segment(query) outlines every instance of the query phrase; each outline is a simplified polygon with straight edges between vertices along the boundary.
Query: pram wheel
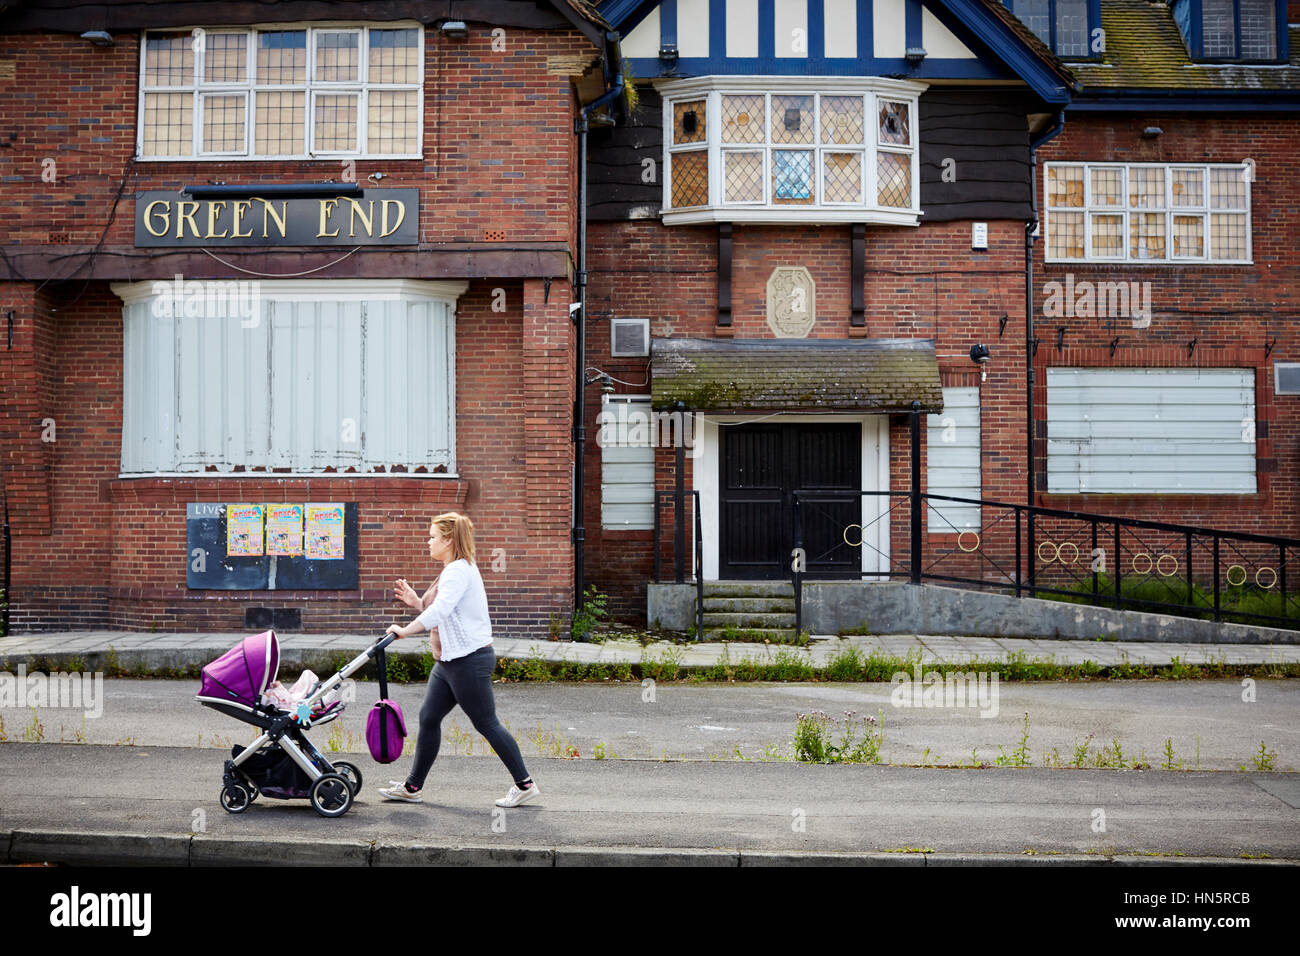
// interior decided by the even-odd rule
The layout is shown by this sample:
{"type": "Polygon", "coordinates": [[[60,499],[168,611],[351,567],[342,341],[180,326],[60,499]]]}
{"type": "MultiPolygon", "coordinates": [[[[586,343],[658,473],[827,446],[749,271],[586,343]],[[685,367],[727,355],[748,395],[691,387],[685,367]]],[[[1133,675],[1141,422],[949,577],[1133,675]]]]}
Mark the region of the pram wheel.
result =
{"type": "Polygon", "coordinates": [[[335,761],[333,764],[335,772],[346,779],[354,797],[359,793],[362,785],[362,776],[361,772],[357,766],[347,761],[335,761]]]}
{"type": "Polygon", "coordinates": [[[352,804],[354,795],[348,779],[339,773],[327,773],[315,780],[310,789],[309,798],[312,805],[321,815],[328,817],[337,817],[345,814],[352,804]]]}
{"type": "Polygon", "coordinates": [[[223,787],[220,796],[220,803],[226,811],[232,813],[240,813],[247,809],[252,801],[251,793],[242,785],[237,784],[223,787]]]}

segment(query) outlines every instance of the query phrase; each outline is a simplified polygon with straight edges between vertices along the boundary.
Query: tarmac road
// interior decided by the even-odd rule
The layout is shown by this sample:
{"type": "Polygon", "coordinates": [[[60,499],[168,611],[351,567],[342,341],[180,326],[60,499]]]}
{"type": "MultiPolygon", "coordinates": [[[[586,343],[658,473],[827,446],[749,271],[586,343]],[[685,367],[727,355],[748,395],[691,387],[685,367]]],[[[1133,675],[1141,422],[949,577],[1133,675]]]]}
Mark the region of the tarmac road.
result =
{"type": "MultiPolygon", "coordinates": [[[[609,757],[701,759],[762,759],[765,752],[790,756],[797,713],[819,710],[839,719],[845,710],[878,716],[884,727],[883,762],[901,764],[990,764],[1019,746],[1028,712],[1030,761],[1038,767],[1055,751],[1063,764],[1073,762],[1075,750],[1092,733],[1086,766],[1105,748],[1112,763],[1116,741],[1126,763],[1140,759],[1158,769],[1166,762],[1166,741],[1187,769],[1228,770],[1250,767],[1263,741],[1277,771],[1300,769],[1300,680],[1255,680],[1253,702],[1244,702],[1241,681],[1150,681],[1000,683],[996,716],[982,717],[980,707],[894,708],[889,684],[688,684],[661,684],[651,690],[638,683],[606,684],[515,683],[495,685],[499,715],[519,741],[525,757],[558,756],[572,746],[587,760],[599,743],[609,757]]],[[[253,728],[195,703],[196,681],[105,680],[102,716],[83,720],[81,710],[37,709],[44,740],[146,746],[223,748],[253,739],[253,728]]],[[[356,683],[355,701],[340,718],[310,732],[318,749],[363,754],[365,712],[378,697],[377,683],[356,683]]],[[[444,724],[444,754],[487,754],[486,744],[457,707],[444,724]]],[[[32,740],[32,709],[0,708],[9,741],[32,740]]],[[[424,685],[394,685],[389,692],[401,705],[414,735],[424,685]]]]}
{"type": "MultiPolygon", "coordinates": [[[[85,744],[47,742],[73,738],[82,725],[78,711],[38,711],[47,743],[21,743],[33,715],[13,708],[2,711],[9,743],[0,744],[0,854],[10,832],[83,831],[101,835],[80,845],[119,854],[122,834],[144,834],[154,848],[184,847],[180,862],[217,862],[224,851],[244,861],[282,862],[319,852],[358,862],[414,861],[449,846],[479,847],[478,853],[559,847],[605,853],[612,847],[725,848],[734,853],[875,853],[922,847],[940,854],[1081,854],[1179,854],[1240,860],[1243,853],[1300,862],[1300,774],[1237,772],[1264,739],[1279,772],[1300,766],[1300,681],[1257,681],[1255,703],[1244,703],[1238,681],[1001,684],[997,718],[979,718],[979,710],[892,708],[887,684],[658,685],[650,702],[641,685],[498,684],[498,713],[511,724],[542,791],[537,803],[494,815],[492,801],[509,786],[505,771],[481,744],[457,709],[444,727],[448,742],[427,784],[425,805],[381,802],[374,789],[409,766],[409,757],[386,769],[365,756],[355,760],[368,779],[354,808],[340,820],[321,819],[305,802],[260,800],[244,814],[228,815],[218,805],[222,748],[251,739],[251,728],[195,704],[195,682],[106,680],[103,717],[85,720],[85,744]],[[796,712],[884,712],[886,765],[814,766],[760,758],[767,747],[789,754],[796,712]],[[1127,760],[1140,755],[1158,769],[1165,739],[1172,736],[1177,757],[1194,766],[1194,739],[1200,736],[1200,772],[1047,769],[1042,756],[1055,748],[1065,762],[1086,734],[1118,740],[1127,760]],[[1031,768],[945,769],[899,766],[923,761],[970,764],[972,746],[984,761],[1015,749],[1028,711],[1031,768]],[[591,760],[597,743],[621,759],[591,760]],[[576,746],[579,760],[551,756],[576,746]]],[[[318,747],[360,750],[365,710],[377,696],[376,685],[360,684],[356,703],[340,720],[311,732],[318,747]]],[[[405,685],[389,687],[414,724],[423,688],[405,685]]],[[[20,835],[12,846],[46,859],[57,857],[20,835]]],[[[883,858],[905,862],[915,857],[894,852],[883,858]]]]}

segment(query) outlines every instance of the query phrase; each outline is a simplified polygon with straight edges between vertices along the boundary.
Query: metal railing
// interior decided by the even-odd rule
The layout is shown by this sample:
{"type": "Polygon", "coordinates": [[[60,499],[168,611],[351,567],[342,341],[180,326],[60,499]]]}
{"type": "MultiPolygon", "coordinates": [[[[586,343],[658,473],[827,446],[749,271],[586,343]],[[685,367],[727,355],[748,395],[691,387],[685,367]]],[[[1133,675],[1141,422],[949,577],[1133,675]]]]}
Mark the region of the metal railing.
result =
{"type": "MultiPolygon", "coordinates": [[[[837,550],[870,547],[876,551],[876,570],[861,571],[861,577],[906,578],[914,583],[933,581],[1110,607],[1166,612],[1218,621],[1256,623],[1300,630],[1300,593],[1294,593],[1295,573],[1288,575],[1288,565],[1300,558],[1300,540],[994,501],[913,492],[793,492],[792,503],[796,555],[807,555],[791,564],[796,596],[796,627],[802,627],[802,584],[810,577],[806,569],[834,557],[837,550]],[[871,496],[888,498],[888,508],[877,507],[875,519],[849,524],[839,542],[817,541],[809,551],[805,531],[810,516],[836,521],[845,504],[871,496]],[[888,521],[891,531],[902,532],[904,521],[909,531],[905,556],[868,544],[874,524],[888,521]],[[978,524],[969,524],[971,506],[978,507],[978,524]]],[[[904,538],[895,532],[887,540],[904,538]]]]}
{"type": "Polygon", "coordinates": [[[687,499],[692,500],[693,548],[694,563],[693,577],[696,588],[696,640],[700,640],[703,630],[704,583],[703,578],[703,536],[700,506],[700,493],[695,490],[683,491],[658,491],[655,496],[653,546],[654,578],[656,583],[662,583],[662,551],[665,535],[662,518],[663,502],[671,503],[671,526],[673,561],[673,580],[677,583],[686,583],[686,556],[688,523],[685,516],[685,504],[687,499]]]}

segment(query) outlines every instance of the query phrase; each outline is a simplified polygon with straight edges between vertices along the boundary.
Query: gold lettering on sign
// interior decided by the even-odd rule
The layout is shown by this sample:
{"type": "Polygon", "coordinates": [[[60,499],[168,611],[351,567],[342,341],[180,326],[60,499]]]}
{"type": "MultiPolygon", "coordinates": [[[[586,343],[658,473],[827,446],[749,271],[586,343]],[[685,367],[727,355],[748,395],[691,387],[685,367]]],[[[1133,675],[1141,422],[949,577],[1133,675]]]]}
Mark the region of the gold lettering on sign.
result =
{"type": "Polygon", "coordinates": [[[143,219],[146,230],[155,237],[161,238],[166,235],[170,227],[170,203],[166,200],[154,200],[146,206],[143,219]],[[155,215],[161,217],[161,230],[156,230],[153,226],[153,219],[155,215]],[[164,211],[160,213],[153,212],[155,206],[162,206],[164,211]]]}
{"type": "Polygon", "coordinates": [[[360,203],[353,199],[346,200],[351,204],[350,229],[350,237],[356,237],[356,222],[359,217],[368,236],[373,236],[374,200],[368,200],[369,212],[362,212],[360,203]]]}
{"type": "Polygon", "coordinates": [[[251,230],[246,233],[241,233],[239,230],[243,214],[251,208],[252,202],[247,200],[238,200],[233,203],[233,215],[232,238],[248,238],[252,236],[251,230]]]}
{"type": "Polygon", "coordinates": [[[406,212],[405,203],[397,200],[383,200],[381,204],[382,206],[382,229],[381,238],[389,236],[401,226],[404,220],[406,212]],[[388,225],[389,221],[389,205],[397,206],[399,213],[396,223],[390,229],[388,225]]]}
{"type": "Polygon", "coordinates": [[[200,205],[198,201],[178,201],[177,206],[177,222],[176,239],[183,239],[184,223],[188,222],[195,239],[201,238],[194,216],[200,205]],[[186,207],[191,207],[187,211],[186,207]]]}
{"type": "Polygon", "coordinates": [[[217,219],[227,204],[225,201],[212,201],[208,205],[207,225],[208,223],[207,234],[203,237],[207,239],[218,238],[224,238],[228,237],[228,233],[224,231],[219,234],[215,232],[215,228],[217,219]]]}
{"type": "Polygon", "coordinates": [[[258,200],[264,204],[263,227],[263,233],[262,238],[268,238],[267,217],[273,218],[278,226],[281,238],[287,238],[286,224],[287,212],[287,201],[281,201],[281,211],[278,215],[269,201],[259,198],[258,200]]]}
{"type": "Polygon", "coordinates": [[[320,200],[320,230],[316,237],[335,237],[339,235],[338,229],[332,232],[326,232],[327,220],[333,212],[338,203],[338,199],[332,199],[328,200],[320,200]]]}

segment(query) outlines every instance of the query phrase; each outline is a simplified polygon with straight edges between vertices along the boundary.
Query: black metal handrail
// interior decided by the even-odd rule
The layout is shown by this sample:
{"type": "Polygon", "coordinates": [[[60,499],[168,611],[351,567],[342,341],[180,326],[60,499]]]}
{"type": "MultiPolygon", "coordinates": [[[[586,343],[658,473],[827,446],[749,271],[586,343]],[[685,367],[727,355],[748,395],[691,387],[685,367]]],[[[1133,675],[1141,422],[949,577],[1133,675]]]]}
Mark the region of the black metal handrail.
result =
{"type": "Polygon", "coordinates": [[[674,574],[675,583],[685,583],[686,525],[683,514],[685,497],[691,497],[693,504],[694,546],[693,551],[695,563],[694,574],[697,596],[696,619],[696,640],[700,640],[703,630],[704,583],[703,578],[703,533],[699,490],[681,491],[656,491],[655,496],[653,535],[653,551],[654,579],[656,583],[663,583],[661,552],[662,547],[663,529],[661,518],[661,503],[666,500],[674,504],[673,536],[674,574]]]}
{"type": "MultiPolygon", "coordinates": [[[[1300,595],[1288,594],[1287,561],[1300,556],[1300,540],[1278,536],[1249,533],[956,496],[921,493],[914,486],[910,492],[802,490],[791,493],[795,548],[804,548],[804,505],[849,497],[880,496],[910,499],[909,521],[911,545],[905,571],[890,566],[882,570],[860,572],[865,577],[906,577],[914,583],[930,581],[1013,590],[1016,596],[1058,595],[1097,606],[1132,607],[1212,616],[1214,620],[1245,620],[1300,629],[1300,619],[1288,615],[1292,603],[1300,610],[1300,595]],[[1111,569],[1098,568],[1095,559],[1090,563],[1091,593],[1057,586],[1061,582],[1041,575],[1054,567],[1085,588],[1088,581],[1068,570],[1084,552],[1077,543],[1057,534],[1039,540],[1044,524],[1063,521],[1089,525],[1090,558],[1106,551],[1098,545],[1104,532],[1114,550],[1111,569]],[[948,524],[958,539],[956,552],[933,545],[934,533],[921,535],[921,515],[929,510],[944,517],[935,504],[941,501],[1003,511],[1003,516],[983,521],[980,532],[948,524]],[[1238,599],[1251,593],[1277,592],[1282,616],[1235,607],[1226,599],[1235,594],[1238,599]],[[1172,600],[1123,594],[1124,580],[1134,576],[1163,582],[1172,600]],[[995,576],[974,578],[935,567],[960,552],[995,576]],[[1207,566],[1201,577],[1212,577],[1212,596],[1197,600],[1196,556],[1200,553],[1207,566]],[[1008,539],[997,548],[987,549],[984,536],[1010,516],[1015,528],[1004,528],[1008,539]],[[1247,544],[1276,549],[1276,567],[1246,553],[1247,544]],[[1131,573],[1126,575],[1122,561],[1125,535],[1145,549],[1131,556],[1131,573]],[[1177,536],[1179,544],[1146,545],[1140,532],[1177,536]],[[1101,593],[1101,576],[1110,575],[1113,594],[1101,593]],[[1044,562],[1041,550],[1051,544],[1056,556],[1044,562]],[[1239,561],[1225,564],[1225,550],[1233,552],[1239,561]],[[1068,545],[1074,553],[1068,564],[1061,556],[1068,545]],[[964,536],[974,535],[975,547],[965,547],[964,536]],[[1257,565],[1252,588],[1247,565],[1257,565]],[[1186,572],[1185,593],[1175,576],[1186,572]],[[1167,572],[1162,563],[1169,557],[1175,569],[1167,572]],[[1145,569],[1137,568],[1140,556],[1149,563],[1145,569]]],[[[814,556],[808,556],[802,573],[793,572],[797,626],[802,624],[802,587],[814,556]]],[[[893,507],[874,520],[889,520],[893,507]]]]}

